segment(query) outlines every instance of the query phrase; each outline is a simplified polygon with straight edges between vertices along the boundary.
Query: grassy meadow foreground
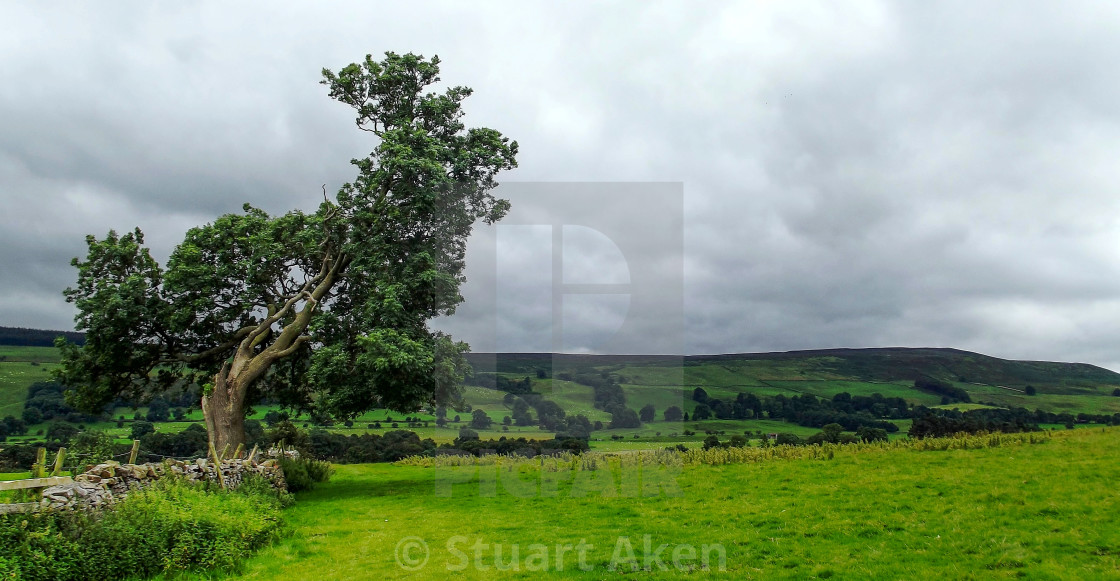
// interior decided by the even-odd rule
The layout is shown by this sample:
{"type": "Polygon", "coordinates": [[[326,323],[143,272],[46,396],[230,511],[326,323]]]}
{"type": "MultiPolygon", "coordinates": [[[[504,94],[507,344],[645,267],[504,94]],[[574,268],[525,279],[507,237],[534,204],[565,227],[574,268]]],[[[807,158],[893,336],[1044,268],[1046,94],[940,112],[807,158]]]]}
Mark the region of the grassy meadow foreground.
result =
{"type": "MultiPolygon", "coordinates": [[[[959,579],[1120,579],[1120,493],[1120,429],[1057,431],[1044,441],[978,449],[934,451],[840,447],[831,458],[778,460],[741,464],[685,466],[676,478],[680,495],[651,497],[573,496],[571,486],[561,483],[556,494],[511,494],[499,483],[494,496],[481,495],[478,482],[455,483],[449,497],[436,495],[437,468],[381,464],[339,466],[330,482],[299,496],[295,506],[284,511],[291,530],[287,537],[250,559],[239,579],[276,579],[533,578],[541,576],[580,579],[614,578],[623,574],[669,578],[803,579],[930,578],[959,579]],[[678,571],[671,556],[679,546],[682,564],[697,567],[703,546],[722,545],[726,553],[725,571],[719,571],[718,552],[712,552],[708,570],[678,571]],[[402,567],[396,555],[401,550],[407,564],[417,565],[423,553],[419,540],[427,546],[428,560],[415,571],[402,567]],[[640,567],[649,564],[652,572],[631,572],[626,549],[631,547],[640,567]],[[576,548],[582,541],[587,571],[582,571],[576,548]],[[512,545],[519,546],[517,569],[510,567],[512,545]],[[624,558],[616,572],[608,568],[616,552],[624,558]],[[665,544],[657,561],[652,553],[665,544]],[[538,556],[547,552],[547,566],[538,556]]],[[[523,465],[521,478],[531,481],[540,475],[523,465]]]]}

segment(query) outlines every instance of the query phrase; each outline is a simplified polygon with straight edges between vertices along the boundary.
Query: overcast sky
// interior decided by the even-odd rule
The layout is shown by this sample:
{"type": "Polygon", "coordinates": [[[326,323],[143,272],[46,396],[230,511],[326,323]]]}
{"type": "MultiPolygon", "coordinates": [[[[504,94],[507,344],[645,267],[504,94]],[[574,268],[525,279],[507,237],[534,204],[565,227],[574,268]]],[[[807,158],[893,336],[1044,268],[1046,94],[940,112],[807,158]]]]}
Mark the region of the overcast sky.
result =
{"type": "MultiPolygon", "coordinates": [[[[315,207],[323,183],[332,191],[354,175],[349,160],[371,151],[370,135],[354,130],[348,109],[327,98],[318,72],[389,50],[441,56],[444,81],[476,89],[466,104],[469,124],[494,127],[521,143],[520,168],[503,176],[506,182],[669,182],[683,190],[683,260],[662,272],[664,289],[683,286],[683,328],[677,323],[681,351],[703,353],[879,346],[951,346],[1007,358],[1080,361],[1120,370],[1120,74],[1120,5],[1103,2],[704,3],[546,3],[514,2],[275,3],[7,3],[0,33],[0,325],[71,329],[73,312],[60,293],[76,276],[68,260],[84,252],[84,235],[142,227],[156,256],[164,259],[185,230],[250,202],[272,212],[315,207]]],[[[467,303],[456,320],[440,322],[465,340],[509,350],[551,350],[553,311],[531,289],[551,289],[550,230],[511,226],[480,233],[471,253],[497,253],[499,289],[479,287],[496,261],[469,257],[467,303]],[[495,341],[478,329],[498,294],[495,341]]],[[[565,302],[564,350],[666,350],[664,342],[611,343],[600,337],[627,316],[652,326],[658,318],[623,296],[565,302]]],[[[592,234],[575,244],[566,268],[585,282],[651,284],[632,271],[640,261],[592,234]]],[[[630,224],[640,232],[653,210],[631,206],[630,224]]],[[[647,329],[636,337],[674,333],[647,329]]]]}

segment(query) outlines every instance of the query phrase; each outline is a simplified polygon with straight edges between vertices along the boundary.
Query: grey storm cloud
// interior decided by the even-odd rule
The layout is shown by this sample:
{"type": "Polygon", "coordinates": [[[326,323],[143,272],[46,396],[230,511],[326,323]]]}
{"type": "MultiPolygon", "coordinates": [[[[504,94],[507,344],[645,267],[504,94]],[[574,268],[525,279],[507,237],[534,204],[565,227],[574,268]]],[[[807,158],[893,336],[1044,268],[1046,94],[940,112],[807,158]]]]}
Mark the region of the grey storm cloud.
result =
{"type": "MultiPolygon", "coordinates": [[[[581,210],[603,222],[609,243],[571,229],[562,272],[583,282],[613,282],[626,269],[631,293],[565,297],[563,350],[703,353],[870,346],[950,346],[999,356],[1089,362],[1120,369],[1115,329],[1120,321],[1120,167],[1114,160],[1120,145],[1120,9],[1109,4],[802,2],[695,3],[317,3],[310,5],[204,3],[176,6],[135,2],[93,6],[77,3],[8,6],[0,30],[0,225],[0,325],[71,328],[73,312],[60,293],[76,276],[68,260],[83,253],[85,235],[142,227],[156,257],[166,257],[185,230],[249,202],[272,212],[315,207],[323,183],[331,192],[354,175],[348,161],[373,149],[368,135],[355,130],[348,109],[326,98],[318,72],[389,50],[441,56],[444,81],[476,89],[466,106],[469,124],[492,126],[520,142],[523,154],[501,190],[515,196],[541,183],[679,183],[684,193],[679,227],[664,222],[664,209],[602,200],[581,210]],[[678,228],[681,253],[626,244],[649,234],[655,222],[666,233],[678,228]],[[678,301],[684,320],[658,316],[678,301]]],[[[553,224],[555,218],[529,200],[510,216],[521,223],[481,228],[470,246],[464,304],[453,318],[436,323],[482,350],[553,350],[551,235],[533,224],[553,224]]]]}

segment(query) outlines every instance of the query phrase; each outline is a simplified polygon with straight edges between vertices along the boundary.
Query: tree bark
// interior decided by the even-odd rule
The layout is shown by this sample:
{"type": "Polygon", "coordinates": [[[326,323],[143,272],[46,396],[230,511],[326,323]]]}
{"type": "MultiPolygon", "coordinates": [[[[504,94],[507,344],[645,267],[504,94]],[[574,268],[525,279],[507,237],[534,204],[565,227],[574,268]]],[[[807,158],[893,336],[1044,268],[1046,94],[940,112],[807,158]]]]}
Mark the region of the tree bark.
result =
{"type": "Polygon", "coordinates": [[[220,455],[228,444],[230,452],[239,446],[245,444],[244,417],[244,391],[236,380],[228,378],[228,369],[223,369],[214,376],[214,387],[210,394],[202,395],[201,406],[204,416],[209,440],[220,455]]]}
{"type": "Polygon", "coordinates": [[[203,395],[201,403],[210,442],[220,455],[227,446],[232,450],[245,443],[244,423],[245,397],[249,386],[262,377],[275,361],[289,356],[311,339],[304,332],[308,327],[316,307],[336,282],[340,270],[345,268],[349,259],[341,254],[333,260],[326,259],[329,270],[307,283],[301,292],[288,298],[284,306],[276,311],[270,308],[268,317],[245,336],[232,357],[215,376],[212,393],[203,395]],[[273,337],[272,326],[291,310],[300,298],[307,300],[289,323],[276,334],[271,344],[257,352],[257,346],[273,337]],[[313,282],[314,287],[309,293],[307,289],[313,282]]]}

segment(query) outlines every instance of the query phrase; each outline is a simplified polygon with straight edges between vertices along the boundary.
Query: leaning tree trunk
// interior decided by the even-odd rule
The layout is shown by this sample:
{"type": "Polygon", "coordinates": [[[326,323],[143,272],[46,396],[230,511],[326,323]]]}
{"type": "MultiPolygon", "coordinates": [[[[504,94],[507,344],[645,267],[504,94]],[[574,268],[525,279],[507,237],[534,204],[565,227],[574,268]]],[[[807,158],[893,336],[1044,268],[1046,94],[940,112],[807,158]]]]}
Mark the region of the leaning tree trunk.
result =
{"type": "Polygon", "coordinates": [[[213,389],[209,395],[203,394],[201,402],[201,406],[205,420],[209,440],[218,454],[222,454],[228,445],[228,452],[232,452],[245,443],[244,418],[244,390],[237,380],[228,378],[226,368],[215,375],[213,389]]]}
{"type": "Polygon", "coordinates": [[[244,421],[245,401],[248,388],[265,374],[274,362],[289,356],[310,340],[310,336],[303,334],[309,325],[315,308],[335,283],[340,269],[344,269],[349,259],[341,255],[332,260],[325,259],[331,268],[307,282],[299,293],[291,296],[282,308],[269,307],[269,315],[244,337],[230,360],[226,362],[215,376],[212,392],[203,395],[201,403],[210,442],[218,454],[223,454],[227,447],[232,451],[245,443],[244,421]],[[279,332],[273,335],[272,327],[291,311],[300,298],[307,302],[279,332]],[[257,352],[257,348],[274,337],[273,342],[257,352]],[[307,290],[314,284],[313,290],[307,290]]]}

